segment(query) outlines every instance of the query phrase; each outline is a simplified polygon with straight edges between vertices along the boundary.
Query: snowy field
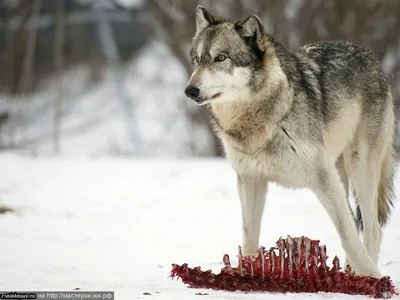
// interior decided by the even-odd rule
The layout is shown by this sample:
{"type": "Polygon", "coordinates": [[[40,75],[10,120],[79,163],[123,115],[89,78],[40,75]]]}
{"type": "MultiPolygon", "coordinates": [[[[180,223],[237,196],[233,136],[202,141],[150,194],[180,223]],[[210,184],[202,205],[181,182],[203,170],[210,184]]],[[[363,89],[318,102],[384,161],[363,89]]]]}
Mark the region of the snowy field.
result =
{"type": "MultiPolygon", "coordinates": [[[[168,279],[172,263],[186,263],[219,272],[223,253],[229,253],[234,263],[238,245],[241,241],[241,222],[239,202],[236,192],[234,172],[224,160],[155,160],[102,159],[94,160],[62,158],[32,158],[3,153],[0,157],[0,205],[7,205],[16,212],[0,215],[0,290],[71,290],[78,288],[85,290],[115,290],[117,299],[321,299],[369,299],[365,297],[325,294],[251,294],[189,289],[180,281],[168,279]],[[199,292],[209,294],[202,296],[194,295],[199,292]]],[[[338,237],[326,214],[312,193],[308,191],[288,191],[272,185],[269,192],[263,223],[261,242],[264,246],[271,247],[279,237],[304,235],[318,239],[327,246],[331,261],[336,254],[343,261],[343,254],[338,237]]],[[[379,266],[383,274],[391,276],[396,285],[400,287],[400,209],[398,204],[389,225],[385,229],[379,266]]]]}

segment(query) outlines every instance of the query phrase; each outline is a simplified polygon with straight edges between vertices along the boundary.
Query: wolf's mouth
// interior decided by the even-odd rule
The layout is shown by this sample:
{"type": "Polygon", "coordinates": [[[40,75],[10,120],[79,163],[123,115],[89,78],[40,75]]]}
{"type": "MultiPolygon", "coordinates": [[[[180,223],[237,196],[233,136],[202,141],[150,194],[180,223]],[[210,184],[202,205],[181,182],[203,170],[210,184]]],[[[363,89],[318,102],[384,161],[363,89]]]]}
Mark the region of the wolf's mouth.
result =
{"type": "Polygon", "coordinates": [[[218,98],[221,94],[222,93],[218,93],[214,95],[209,98],[202,98],[194,99],[194,101],[197,105],[201,105],[206,104],[210,102],[214,99],[218,98]]]}
{"type": "Polygon", "coordinates": [[[221,94],[222,93],[218,93],[214,95],[210,98],[213,99],[214,99],[220,96],[221,94]]]}

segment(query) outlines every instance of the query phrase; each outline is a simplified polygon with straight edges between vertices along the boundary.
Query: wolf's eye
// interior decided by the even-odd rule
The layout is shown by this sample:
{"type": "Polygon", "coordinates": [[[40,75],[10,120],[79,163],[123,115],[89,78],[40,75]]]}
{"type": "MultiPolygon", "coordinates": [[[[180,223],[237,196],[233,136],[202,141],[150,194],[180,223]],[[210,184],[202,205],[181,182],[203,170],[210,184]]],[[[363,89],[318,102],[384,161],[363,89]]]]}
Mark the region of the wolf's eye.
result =
{"type": "Polygon", "coordinates": [[[226,56],[224,55],[218,55],[215,59],[216,62],[221,62],[225,60],[226,58],[226,56]]]}
{"type": "Polygon", "coordinates": [[[200,58],[199,56],[195,56],[194,59],[194,60],[197,64],[198,62],[199,64],[200,58]]]}

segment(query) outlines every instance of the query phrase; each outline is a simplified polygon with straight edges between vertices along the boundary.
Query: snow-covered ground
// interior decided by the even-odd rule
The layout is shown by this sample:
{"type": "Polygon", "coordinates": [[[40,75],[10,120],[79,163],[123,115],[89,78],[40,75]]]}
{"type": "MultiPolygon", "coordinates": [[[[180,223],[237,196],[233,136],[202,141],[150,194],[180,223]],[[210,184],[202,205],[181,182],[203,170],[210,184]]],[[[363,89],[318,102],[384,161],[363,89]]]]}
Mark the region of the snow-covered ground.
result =
{"type": "MultiPolygon", "coordinates": [[[[199,299],[196,292],[209,293],[203,299],[369,299],[365,297],[325,294],[311,295],[239,293],[189,289],[182,282],[168,278],[172,263],[186,263],[219,272],[223,253],[227,253],[234,257],[241,238],[240,210],[235,187],[235,175],[225,160],[153,160],[105,159],[92,160],[65,158],[32,158],[3,153],[0,157],[0,205],[6,205],[14,209],[16,213],[0,214],[0,290],[70,290],[77,288],[84,290],[116,290],[116,299],[199,299]],[[147,291],[151,296],[143,295],[147,291]]],[[[261,242],[267,247],[272,246],[279,237],[303,235],[319,239],[327,246],[330,257],[337,255],[343,261],[343,254],[338,237],[326,214],[312,193],[308,191],[288,191],[272,185],[269,192],[263,225],[261,242]]],[[[390,224],[386,227],[379,266],[383,274],[390,275],[396,285],[400,287],[400,209],[398,204],[390,224]]]]}

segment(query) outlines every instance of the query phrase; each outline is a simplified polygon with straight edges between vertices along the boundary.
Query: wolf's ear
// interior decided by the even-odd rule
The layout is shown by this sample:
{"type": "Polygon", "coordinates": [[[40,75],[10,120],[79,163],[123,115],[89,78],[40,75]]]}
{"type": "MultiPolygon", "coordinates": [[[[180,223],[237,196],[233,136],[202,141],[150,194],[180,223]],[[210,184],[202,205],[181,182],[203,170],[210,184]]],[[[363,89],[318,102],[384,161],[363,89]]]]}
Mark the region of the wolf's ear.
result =
{"type": "Polygon", "coordinates": [[[211,16],[209,13],[203,6],[199,5],[198,5],[196,9],[196,34],[202,31],[206,28],[211,25],[216,21],[215,17],[211,16]]]}
{"type": "Polygon", "coordinates": [[[260,50],[265,51],[265,46],[263,42],[264,42],[265,36],[264,26],[263,26],[262,22],[258,16],[254,15],[242,21],[240,21],[235,24],[235,28],[236,28],[240,35],[250,40],[252,40],[256,42],[260,50]]]}

